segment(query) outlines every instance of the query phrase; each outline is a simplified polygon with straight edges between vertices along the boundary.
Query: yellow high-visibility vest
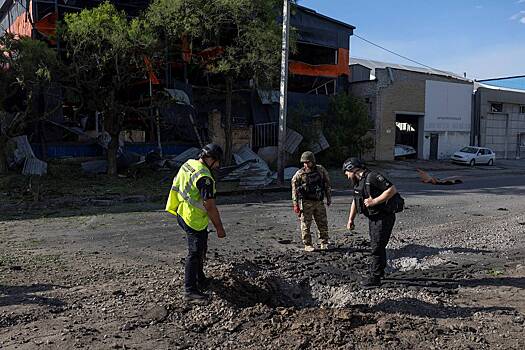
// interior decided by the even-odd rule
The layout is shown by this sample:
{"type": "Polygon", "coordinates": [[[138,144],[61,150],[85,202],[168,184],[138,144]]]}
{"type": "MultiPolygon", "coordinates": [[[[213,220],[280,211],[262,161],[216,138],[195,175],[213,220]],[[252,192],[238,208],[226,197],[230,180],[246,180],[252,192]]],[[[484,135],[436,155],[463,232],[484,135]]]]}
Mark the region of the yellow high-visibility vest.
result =
{"type": "Polygon", "coordinates": [[[190,159],[183,165],[174,179],[169,195],[165,210],[176,216],[180,216],[188,226],[195,230],[199,231],[203,230],[208,226],[209,220],[208,214],[203,205],[203,200],[196,185],[198,180],[205,176],[209,177],[213,185],[213,193],[216,194],[215,182],[209,168],[198,160],[190,159]]]}

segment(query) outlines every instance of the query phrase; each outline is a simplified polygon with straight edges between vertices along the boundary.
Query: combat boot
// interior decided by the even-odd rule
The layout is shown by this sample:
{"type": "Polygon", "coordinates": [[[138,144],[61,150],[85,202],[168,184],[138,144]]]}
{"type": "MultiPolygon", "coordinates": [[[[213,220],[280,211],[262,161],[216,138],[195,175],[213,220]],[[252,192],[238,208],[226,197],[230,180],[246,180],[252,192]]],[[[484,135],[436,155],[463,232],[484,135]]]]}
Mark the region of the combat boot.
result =
{"type": "Polygon", "coordinates": [[[361,287],[364,289],[373,289],[381,286],[381,278],[378,276],[373,275],[368,277],[361,282],[361,287]]]}
{"type": "Polygon", "coordinates": [[[307,252],[314,252],[315,250],[315,248],[311,245],[305,245],[304,250],[307,252]]]}
{"type": "Polygon", "coordinates": [[[184,295],[184,300],[189,303],[199,305],[206,305],[210,302],[207,295],[197,291],[198,292],[186,292],[184,295]]]}
{"type": "Polygon", "coordinates": [[[329,243],[321,243],[320,248],[322,250],[329,250],[330,248],[329,243]]]}

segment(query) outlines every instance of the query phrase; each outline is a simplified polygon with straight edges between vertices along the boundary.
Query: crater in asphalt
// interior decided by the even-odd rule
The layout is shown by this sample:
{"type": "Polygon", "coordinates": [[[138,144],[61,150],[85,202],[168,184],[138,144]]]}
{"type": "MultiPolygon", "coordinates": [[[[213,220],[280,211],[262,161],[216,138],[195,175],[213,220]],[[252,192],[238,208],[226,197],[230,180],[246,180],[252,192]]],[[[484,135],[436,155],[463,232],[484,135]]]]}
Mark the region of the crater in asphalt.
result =
{"type": "Polygon", "coordinates": [[[211,287],[213,292],[219,297],[240,308],[246,308],[261,304],[274,308],[281,307],[307,308],[312,307],[334,307],[344,303],[346,293],[359,289],[358,284],[361,279],[361,275],[367,270],[362,241],[358,239],[352,248],[336,247],[330,251],[310,253],[299,252],[274,255],[261,255],[239,263],[230,263],[226,269],[222,268],[219,273],[214,275],[214,282],[211,287]]]}
{"type": "MultiPolygon", "coordinates": [[[[398,249],[390,252],[395,259],[388,262],[393,265],[405,256],[406,251],[417,250],[422,260],[415,266],[409,266],[401,269],[391,266],[381,288],[375,291],[363,291],[359,283],[367,271],[367,255],[364,242],[360,242],[351,248],[337,247],[328,252],[310,253],[301,252],[256,256],[252,259],[237,263],[221,264],[221,269],[216,271],[211,289],[218,297],[239,308],[247,308],[262,304],[273,308],[282,307],[291,307],[299,309],[316,307],[333,308],[355,306],[372,299],[374,304],[388,297],[399,298],[416,297],[420,294],[431,299],[447,297],[453,294],[463,285],[478,285],[470,279],[484,269],[479,266],[468,261],[456,262],[443,259],[446,255],[440,254],[442,249],[447,252],[480,253],[476,250],[453,248],[441,249],[419,246],[398,249]]],[[[489,279],[479,283],[490,283],[489,279]]]]}
{"type": "Polygon", "coordinates": [[[306,278],[298,279],[287,279],[275,272],[264,269],[252,262],[246,262],[234,266],[222,276],[219,280],[215,280],[212,286],[212,290],[221,298],[240,308],[252,307],[258,304],[262,304],[272,307],[294,307],[299,308],[320,306],[320,302],[313,296],[310,284],[310,279],[306,278]]]}

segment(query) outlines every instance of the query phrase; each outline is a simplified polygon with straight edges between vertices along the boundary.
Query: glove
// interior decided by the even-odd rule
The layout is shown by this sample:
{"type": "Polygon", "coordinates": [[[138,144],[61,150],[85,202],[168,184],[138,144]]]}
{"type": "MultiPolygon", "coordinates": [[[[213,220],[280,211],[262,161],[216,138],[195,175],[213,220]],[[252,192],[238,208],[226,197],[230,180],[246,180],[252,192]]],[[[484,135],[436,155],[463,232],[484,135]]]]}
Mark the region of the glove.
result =
{"type": "Polygon", "coordinates": [[[299,215],[301,211],[299,205],[295,204],[293,207],[294,212],[299,215]]]}

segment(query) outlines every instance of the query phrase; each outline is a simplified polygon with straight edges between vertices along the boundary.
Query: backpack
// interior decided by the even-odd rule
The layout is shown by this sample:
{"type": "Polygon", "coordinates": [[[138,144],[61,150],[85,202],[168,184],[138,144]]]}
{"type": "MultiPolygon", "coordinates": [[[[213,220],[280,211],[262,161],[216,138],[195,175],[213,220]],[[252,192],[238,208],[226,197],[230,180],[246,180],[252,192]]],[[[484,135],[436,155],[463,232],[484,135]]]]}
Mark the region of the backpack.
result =
{"type": "Polygon", "coordinates": [[[392,213],[398,213],[403,211],[405,206],[405,201],[403,197],[398,193],[395,194],[395,195],[385,202],[385,211],[392,213]]]}
{"type": "MultiPolygon", "coordinates": [[[[405,201],[403,197],[397,192],[396,194],[385,202],[384,201],[382,208],[380,209],[384,212],[389,214],[394,213],[398,213],[403,211],[405,206],[405,201]]],[[[370,182],[369,177],[372,172],[370,172],[367,176],[366,181],[366,192],[367,190],[369,196],[371,195],[370,186],[370,182]]]]}

